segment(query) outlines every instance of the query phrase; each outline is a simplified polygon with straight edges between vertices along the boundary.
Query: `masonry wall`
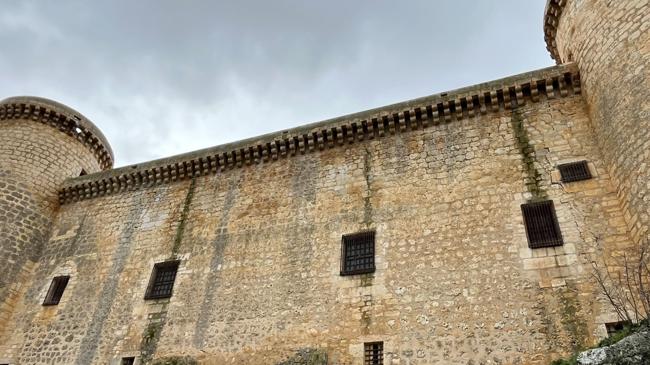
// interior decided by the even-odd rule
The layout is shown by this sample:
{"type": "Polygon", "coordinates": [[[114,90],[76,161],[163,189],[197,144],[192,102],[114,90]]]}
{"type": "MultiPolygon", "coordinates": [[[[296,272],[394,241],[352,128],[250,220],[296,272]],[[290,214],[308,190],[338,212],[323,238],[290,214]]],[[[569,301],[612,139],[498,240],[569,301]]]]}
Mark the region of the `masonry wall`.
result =
{"type": "Polygon", "coordinates": [[[558,52],[563,62],[575,61],[580,69],[586,98],[598,142],[604,152],[604,157],[618,191],[625,214],[625,218],[636,243],[649,240],[650,218],[650,167],[650,101],[650,71],[648,67],[650,59],[650,3],[646,0],[606,1],[588,1],[568,0],[564,6],[558,23],[556,40],[558,52]]]}
{"type": "Polygon", "coordinates": [[[26,294],[8,325],[14,332],[0,344],[0,356],[20,364],[117,364],[121,356],[137,356],[140,364],[171,356],[187,356],[206,364],[278,364],[311,352],[326,355],[331,364],[362,364],[364,342],[384,340],[385,364],[543,364],[601,336],[609,313],[590,278],[591,263],[630,245],[617,196],[595,142],[585,103],[580,94],[503,111],[293,157],[184,181],[148,187],[63,205],[33,279],[25,285],[26,294]],[[528,247],[519,204],[546,197],[554,200],[565,244],[561,247],[532,250],[528,247]],[[376,230],[376,273],[340,277],[341,235],[368,229],[376,230]],[[171,299],[143,300],[153,264],[175,257],[182,260],[171,299]],[[558,182],[556,164],[583,159],[589,160],[594,179],[565,185],[558,182]],[[65,274],[72,276],[59,306],[40,306],[53,276],[65,274]]]}
{"type": "Polygon", "coordinates": [[[101,170],[94,156],[83,144],[71,137],[45,124],[27,119],[0,120],[0,257],[2,257],[2,273],[0,277],[0,344],[12,336],[7,321],[24,292],[24,283],[29,282],[32,271],[49,236],[52,219],[58,206],[58,189],[66,178],[78,176],[82,168],[89,172],[96,172],[101,170]]]}

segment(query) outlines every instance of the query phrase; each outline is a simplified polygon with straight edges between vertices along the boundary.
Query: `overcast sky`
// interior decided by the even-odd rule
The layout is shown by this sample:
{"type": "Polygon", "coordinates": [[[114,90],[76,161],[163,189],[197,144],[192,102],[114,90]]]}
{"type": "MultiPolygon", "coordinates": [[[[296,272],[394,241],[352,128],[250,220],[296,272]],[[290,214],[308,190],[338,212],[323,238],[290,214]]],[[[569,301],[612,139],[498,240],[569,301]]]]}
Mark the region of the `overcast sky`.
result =
{"type": "Polygon", "coordinates": [[[0,11],[0,98],[19,95],[35,95],[57,100],[85,114],[105,133],[115,152],[117,167],[203,148],[502,77],[552,65],[543,40],[542,20],[545,0],[469,0],[383,1],[379,0],[277,1],[262,0],[212,1],[168,0],[54,1],[2,0],[0,11]]]}

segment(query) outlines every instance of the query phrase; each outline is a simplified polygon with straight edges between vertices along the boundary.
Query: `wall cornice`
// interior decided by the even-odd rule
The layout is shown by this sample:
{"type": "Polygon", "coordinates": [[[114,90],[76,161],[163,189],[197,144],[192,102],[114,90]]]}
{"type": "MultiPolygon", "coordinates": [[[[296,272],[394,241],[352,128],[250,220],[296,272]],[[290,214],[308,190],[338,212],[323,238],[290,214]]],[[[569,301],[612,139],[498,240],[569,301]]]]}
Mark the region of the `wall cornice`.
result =
{"type": "Polygon", "coordinates": [[[447,123],[490,113],[495,113],[544,100],[580,94],[580,77],[575,63],[551,67],[447,92],[407,101],[274,133],[197,151],[66,180],[58,195],[61,204],[182,180],[255,164],[268,163],[281,159],[378,138],[383,138],[443,123],[447,123]]]}
{"type": "Polygon", "coordinates": [[[92,151],[99,163],[100,167],[104,170],[110,169],[113,165],[114,156],[111,147],[102,132],[87,118],[75,110],[57,102],[48,99],[30,96],[21,96],[8,98],[0,101],[0,121],[16,119],[31,120],[48,125],[76,139],[92,151]]]}
{"type": "Polygon", "coordinates": [[[567,0],[547,0],[544,15],[544,38],[547,46],[545,46],[557,64],[561,64],[562,61],[557,48],[556,39],[555,40],[560,17],[567,2],[567,0]]]}

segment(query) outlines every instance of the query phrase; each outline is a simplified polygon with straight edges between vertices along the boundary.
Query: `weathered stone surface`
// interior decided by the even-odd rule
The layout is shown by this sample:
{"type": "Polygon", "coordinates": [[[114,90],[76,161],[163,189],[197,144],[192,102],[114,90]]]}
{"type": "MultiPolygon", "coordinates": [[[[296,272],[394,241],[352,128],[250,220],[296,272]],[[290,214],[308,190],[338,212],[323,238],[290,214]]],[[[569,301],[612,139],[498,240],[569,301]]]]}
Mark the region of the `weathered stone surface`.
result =
{"type": "Polygon", "coordinates": [[[328,360],[327,353],[321,350],[315,349],[299,349],[297,354],[288,359],[277,364],[278,365],[328,365],[328,360]]]}
{"type": "Polygon", "coordinates": [[[49,363],[42,354],[53,354],[55,363],[87,364],[113,362],[126,354],[136,354],[143,363],[170,356],[192,356],[202,363],[277,364],[293,357],[299,348],[323,348],[332,364],[359,364],[363,359],[363,342],[383,341],[386,363],[420,362],[458,364],[470,362],[541,363],[594,340],[599,324],[592,319],[606,310],[595,297],[590,275],[591,261],[630,245],[620,209],[611,204],[617,199],[593,136],[583,98],[578,94],[526,104],[513,110],[502,110],[380,138],[370,139],[261,164],[229,169],[220,173],[124,191],[62,205],[55,217],[53,232],[15,313],[8,322],[14,336],[6,341],[0,356],[31,364],[49,363]],[[554,199],[565,246],[529,250],[519,205],[536,196],[554,199]],[[340,277],[341,235],[366,229],[376,229],[376,273],[358,276],[340,277]],[[143,299],[153,264],[168,259],[182,260],[171,299],[147,301],[143,299]],[[598,170],[593,180],[575,183],[572,192],[550,179],[558,164],[573,159],[588,159],[598,170]],[[40,306],[52,276],[69,273],[71,278],[60,305],[53,307],[40,306]]]}
{"type": "Polygon", "coordinates": [[[191,357],[187,356],[172,356],[168,357],[156,359],[151,362],[152,365],[198,365],[197,360],[191,357]]]}
{"type": "MultiPolygon", "coordinates": [[[[592,262],[608,262],[635,247],[643,233],[648,211],[645,188],[634,182],[647,176],[644,163],[649,149],[643,130],[634,126],[625,108],[648,106],[618,85],[611,95],[600,89],[591,70],[602,65],[586,66],[585,57],[571,63],[372,110],[278,133],[156,161],[100,172],[107,161],[91,135],[69,136],[72,125],[39,121],[41,110],[31,109],[23,116],[0,108],[0,247],[4,272],[0,280],[0,364],[120,364],[122,357],[136,357],[136,365],[175,360],[203,364],[364,364],[364,343],[383,341],[384,364],[543,364],[597,341],[614,314],[591,277],[592,262]],[[547,199],[553,200],[563,240],[563,246],[529,249],[520,204],[547,199]],[[341,235],[364,230],[376,231],[375,273],[341,277],[341,235]],[[180,261],[171,299],[144,300],[154,263],[171,259],[180,261]],[[593,179],[567,184],[558,179],[557,165],[587,159],[593,179]],[[70,280],[58,306],[41,306],[53,276],[70,275],[70,280]],[[599,125],[606,109],[618,111],[615,121],[629,127],[599,125]],[[581,77],[590,80],[588,95],[581,94],[581,77]],[[622,146],[628,138],[635,149],[630,157],[622,146]],[[91,174],[66,180],[83,170],[91,174]],[[602,96],[607,103],[594,105],[602,96]]],[[[567,19],[593,19],[579,11],[603,6],[597,0],[583,0],[584,7],[566,10],[567,19]]],[[[562,55],[568,37],[563,14],[557,34],[562,55]]],[[[625,69],[615,67],[613,73],[624,86],[625,69]]],[[[636,24],[638,13],[633,8],[629,20],[636,24]]]]}
{"type": "Polygon", "coordinates": [[[650,364],[650,330],[644,330],[627,337],[613,345],[601,348],[594,349],[581,353],[578,357],[578,363],[581,365],[645,365],[650,364]]]}
{"type": "Polygon", "coordinates": [[[650,183],[650,148],[649,143],[650,113],[650,71],[648,61],[650,57],[650,2],[646,0],[631,0],[619,1],[549,0],[549,3],[561,3],[561,14],[555,23],[556,34],[553,40],[556,45],[556,60],[563,62],[576,62],[580,69],[584,92],[596,137],[624,211],[624,218],[636,244],[650,240],[650,183]]]}

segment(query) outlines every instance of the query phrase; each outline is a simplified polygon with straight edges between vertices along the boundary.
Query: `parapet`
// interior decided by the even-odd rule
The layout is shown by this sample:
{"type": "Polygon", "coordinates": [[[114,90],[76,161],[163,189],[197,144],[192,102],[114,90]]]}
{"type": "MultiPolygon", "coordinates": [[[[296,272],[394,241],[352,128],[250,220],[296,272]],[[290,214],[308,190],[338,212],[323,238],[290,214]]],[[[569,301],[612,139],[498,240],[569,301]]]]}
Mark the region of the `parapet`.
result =
{"type": "Polygon", "coordinates": [[[580,77],[575,64],[570,63],[538,70],[464,88],[424,97],[306,125],[285,131],[276,132],[236,142],[157,160],[142,163],[66,180],[59,194],[59,202],[64,204],[148,186],[172,182],[255,164],[266,163],[285,158],[371,139],[380,138],[485,114],[511,110],[526,104],[581,94],[580,77]]]}
{"type": "Polygon", "coordinates": [[[53,127],[66,134],[78,140],[92,151],[96,157],[102,169],[105,170],[112,168],[114,160],[113,152],[106,138],[100,130],[87,118],[80,113],[73,109],[55,101],[43,98],[30,96],[21,96],[4,99],[0,103],[0,121],[14,119],[26,119],[40,122],[53,127]]]}
{"type": "Polygon", "coordinates": [[[557,64],[561,64],[562,62],[557,46],[555,38],[557,33],[557,27],[559,23],[559,19],[568,0],[547,0],[544,15],[544,38],[547,45],[546,47],[550,54],[557,64]]]}

